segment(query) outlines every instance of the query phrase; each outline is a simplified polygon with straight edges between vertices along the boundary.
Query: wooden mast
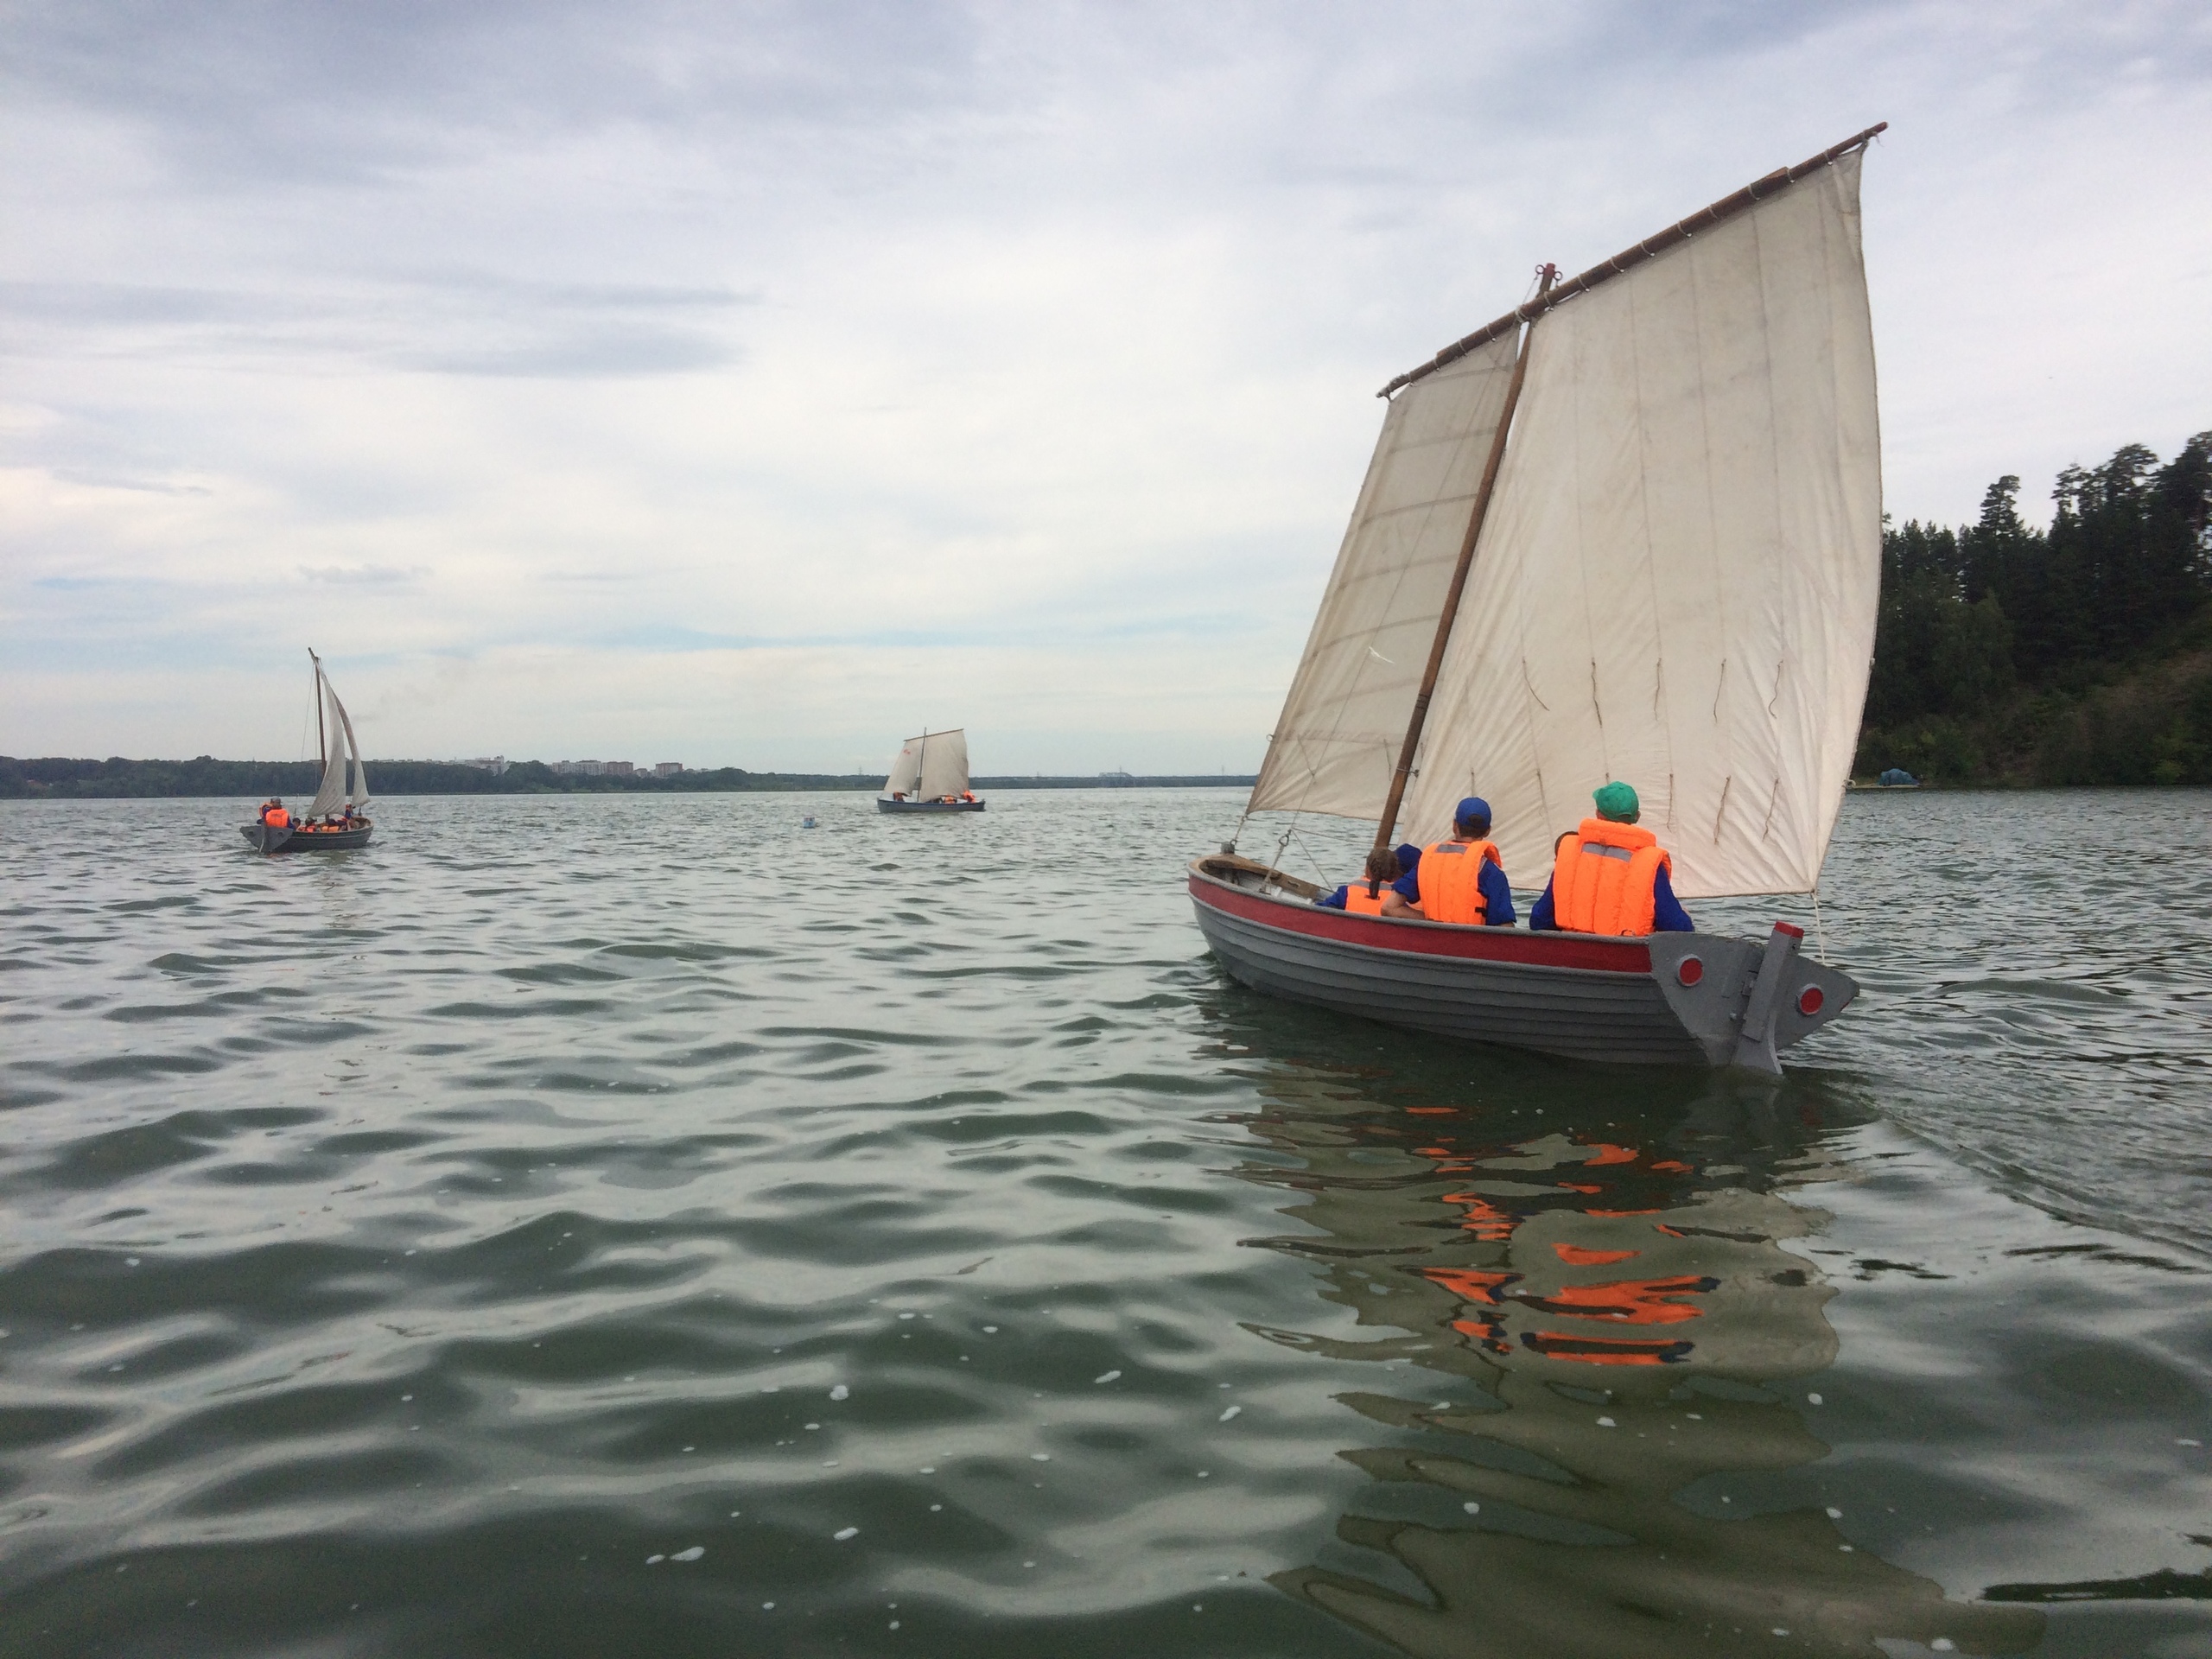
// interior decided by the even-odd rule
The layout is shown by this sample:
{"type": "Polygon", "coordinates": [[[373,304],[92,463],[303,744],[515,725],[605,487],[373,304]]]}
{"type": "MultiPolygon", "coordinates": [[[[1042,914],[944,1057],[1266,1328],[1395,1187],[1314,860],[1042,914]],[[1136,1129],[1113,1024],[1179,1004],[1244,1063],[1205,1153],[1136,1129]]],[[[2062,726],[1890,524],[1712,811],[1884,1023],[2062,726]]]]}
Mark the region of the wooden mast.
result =
{"type": "Polygon", "coordinates": [[[1441,665],[1492,496],[1517,402],[1523,385],[1535,316],[1541,314],[1558,274],[1555,264],[1541,266],[1537,296],[1529,304],[1529,321],[1520,345],[1450,584],[1442,604],[1434,636],[1397,763],[1378,823],[1374,849],[1379,850],[1389,845],[1441,665]]]}
{"type": "Polygon", "coordinates": [[[314,668],[315,677],[314,697],[318,730],[319,765],[327,771],[327,753],[320,659],[309,647],[309,653],[314,668]]]}

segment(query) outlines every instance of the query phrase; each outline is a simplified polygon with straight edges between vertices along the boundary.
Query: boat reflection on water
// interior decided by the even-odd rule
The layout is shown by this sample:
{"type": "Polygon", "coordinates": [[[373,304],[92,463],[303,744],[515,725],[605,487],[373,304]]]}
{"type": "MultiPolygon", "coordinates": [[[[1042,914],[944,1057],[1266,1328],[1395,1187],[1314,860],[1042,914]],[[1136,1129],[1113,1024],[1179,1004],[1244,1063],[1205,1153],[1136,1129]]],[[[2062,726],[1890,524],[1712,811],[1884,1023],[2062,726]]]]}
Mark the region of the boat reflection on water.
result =
{"type": "Polygon", "coordinates": [[[1825,1458],[1806,1383],[1837,1353],[1818,1268],[1783,1244],[1816,1232],[1824,1217],[1787,1194],[1823,1173],[1822,1133],[1842,1103],[1817,1083],[1741,1084],[1709,1076],[1622,1077],[1482,1056],[1483,1104],[1414,1075],[1261,1060],[1258,1090],[1271,1106],[1245,1124],[1271,1151],[1239,1173],[1297,1194],[1282,1213],[1314,1231],[1254,1241],[1319,1264],[1325,1299],[1351,1311],[1370,1339],[1271,1329],[1271,1340],[1389,1369],[1389,1386],[1339,1397],[1397,1442],[1342,1452],[1380,1483],[1370,1513],[1341,1517],[1338,1560],[1276,1573],[1277,1586],[1398,1648],[1418,1656],[1662,1656],[1749,1652],[1878,1656],[1883,1637],[1973,1654],[2017,1654],[2040,1640],[2043,1618],[2028,1609],[1947,1601],[1939,1586],[1855,1547],[1826,1504],[1776,1498],[1779,1475],[1825,1458]],[[1484,1397],[1440,1408],[1421,1370],[1471,1382],[1484,1397]]]}

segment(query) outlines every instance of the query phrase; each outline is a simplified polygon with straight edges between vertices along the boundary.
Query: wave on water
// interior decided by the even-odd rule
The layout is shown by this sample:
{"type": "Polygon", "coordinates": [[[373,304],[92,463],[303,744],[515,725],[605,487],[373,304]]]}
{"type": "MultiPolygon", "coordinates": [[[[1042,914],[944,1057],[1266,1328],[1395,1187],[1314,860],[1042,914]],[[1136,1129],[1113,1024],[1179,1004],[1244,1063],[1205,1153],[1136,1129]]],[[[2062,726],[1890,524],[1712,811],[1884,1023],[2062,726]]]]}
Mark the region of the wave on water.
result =
{"type": "MultiPolygon", "coordinates": [[[[1271,1001],[1230,983],[1202,951],[1179,873],[1236,815],[1221,791],[1009,794],[956,821],[880,819],[864,796],[393,801],[366,852],[270,859],[245,851],[219,804],[164,804],[165,858],[112,856],[137,804],[0,808],[7,936],[0,949],[0,1655],[875,1652],[1499,1655],[1716,1651],[1866,1652],[1877,1638],[1979,1652],[2088,1653],[2200,1635],[2212,1384],[2197,1104],[2206,1059],[2204,798],[2171,791],[2107,800],[2101,915],[2083,915],[2060,817],[2014,804],[2009,900],[1955,856],[1975,798],[1852,800],[1822,897],[1824,943],[1871,990],[1778,1088],[1464,1049],[1271,1001]]],[[[1771,908],[1731,900],[1711,917],[1751,926],[1771,908]]]]}

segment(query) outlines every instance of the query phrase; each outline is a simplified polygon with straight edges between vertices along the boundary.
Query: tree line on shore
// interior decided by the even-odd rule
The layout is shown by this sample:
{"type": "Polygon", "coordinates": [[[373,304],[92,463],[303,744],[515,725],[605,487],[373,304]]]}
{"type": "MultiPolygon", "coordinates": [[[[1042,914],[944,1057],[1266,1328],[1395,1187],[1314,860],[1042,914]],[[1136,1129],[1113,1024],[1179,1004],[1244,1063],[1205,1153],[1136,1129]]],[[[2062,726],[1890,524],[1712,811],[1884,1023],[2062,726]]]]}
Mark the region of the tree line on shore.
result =
{"type": "MultiPolygon", "coordinates": [[[[302,803],[315,795],[322,771],[318,762],[232,761],[201,756],[191,760],[0,758],[0,798],[282,798],[302,803]]],[[[880,790],[881,776],[756,772],[740,768],[689,770],[673,775],[590,775],[557,772],[540,761],[511,763],[502,773],[462,763],[371,760],[367,770],[378,795],[715,792],[880,790]]],[[[1250,776],[1174,776],[1128,777],[990,777],[973,779],[975,788],[1249,785],[1250,776]]]]}
{"type": "Polygon", "coordinates": [[[2057,476],[2049,529],[2029,526],[2018,512],[2019,478],[2006,474],[1988,487],[1975,524],[1952,528],[1912,521],[1885,531],[1881,600],[1872,678],[1854,771],[1863,777],[1897,766],[1937,782],[2039,784],[2212,784],[2212,431],[2195,435],[2166,463],[2143,445],[2126,445],[2099,467],[2069,467],[2057,476]]]}

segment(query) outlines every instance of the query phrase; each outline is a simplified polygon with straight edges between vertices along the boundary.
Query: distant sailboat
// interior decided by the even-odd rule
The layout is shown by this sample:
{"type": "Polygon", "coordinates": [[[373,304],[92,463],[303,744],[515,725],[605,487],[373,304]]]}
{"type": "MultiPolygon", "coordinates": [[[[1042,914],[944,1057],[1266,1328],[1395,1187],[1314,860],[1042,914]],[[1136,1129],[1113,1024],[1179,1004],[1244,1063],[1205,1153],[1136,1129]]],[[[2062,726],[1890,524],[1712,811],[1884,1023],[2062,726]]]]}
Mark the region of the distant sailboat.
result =
{"type": "MultiPolygon", "coordinates": [[[[1376,848],[1389,846],[1402,806],[1416,843],[1444,835],[1460,796],[1488,798],[1505,868],[1529,886],[1550,871],[1555,837],[1588,814],[1592,790],[1618,778],[1637,785],[1682,898],[1813,891],[1847,779],[1866,688],[1878,589],[1881,503],[1872,336],[1859,238],[1860,162],[1878,126],[1751,186],[1562,284],[1543,266],[1536,296],[1388,385],[1382,435],[1248,809],[1322,813],[1377,822],[1376,848]]],[[[1234,841],[1187,876],[1200,928],[1230,973],[1259,989],[1412,1028],[1583,1058],[1779,1069],[1776,1053],[1839,1014],[1858,989],[1848,977],[1798,956],[1799,930],[1778,922],[1765,942],[1671,931],[1633,938],[1458,926],[1314,907],[1315,886],[1234,854],[1234,841]]]]}
{"type": "Polygon", "coordinates": [[[882,813],[925,813],[981,812],[985,804],[969,788],[969,758],[963,728],[947,731],[925,734],[906,741],[893,763],[876,805],[882,813]]]}
{"type": "Polygon", "coordinates": [[[324,768],[317,792],[302,813],[293,814],[276,802],[266,804],[256,822],[241,827],[241,834],[258,850],[268,853],[353,849],[368,846],[373,825],[361,812],[370,801],[363,763],[350,718],[321,668],[319,658],[309,650],[314,668],[319,742],[324,768]]]}

